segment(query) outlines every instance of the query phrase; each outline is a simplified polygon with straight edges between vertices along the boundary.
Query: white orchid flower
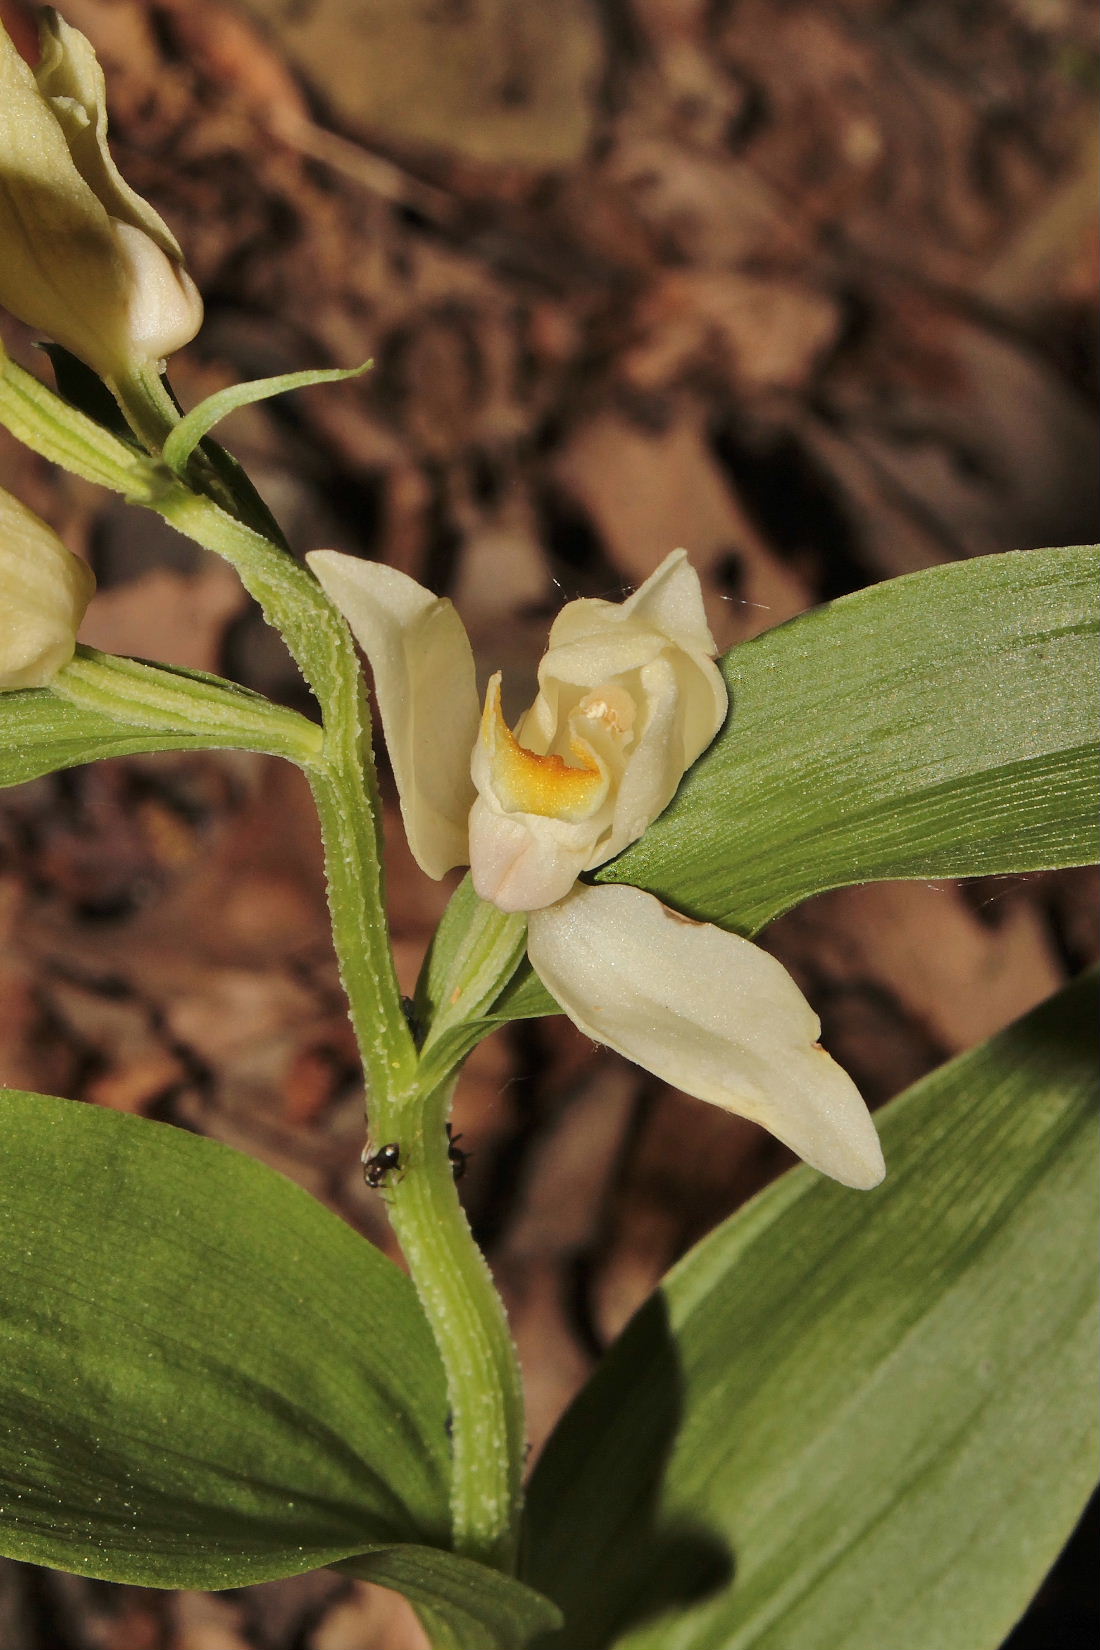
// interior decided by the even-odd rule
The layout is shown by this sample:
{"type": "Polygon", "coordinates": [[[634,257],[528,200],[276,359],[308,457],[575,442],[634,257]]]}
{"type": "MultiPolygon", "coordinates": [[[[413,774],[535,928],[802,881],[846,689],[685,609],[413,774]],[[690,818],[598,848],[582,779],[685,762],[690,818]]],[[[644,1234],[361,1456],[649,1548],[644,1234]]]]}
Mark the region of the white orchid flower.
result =
{"type": "Polygon", "coordinates": [[[682,916],[639,888],[578,883],[578,875],[608,861],[636,839],[670,802],[685,772],[712,741],[728,714],[728,696],[705,615],[699,582],[683,551],[676,551],[625,601],[573,600],[557,616],[539,672],[539,695],[513,731],[503,721],[498,674],[479,709],[471,645],[455,608],[395,569],[328,550],[306,557],[326,593],[345,617],[373,667],[376,695],[412,853],[430,877],[469,863],[476,892],[505,910],[528,913],[528,957],[535,971],[578,1028],[686,1092],[760,1123],[817,1169],[852,1187],[871,1188],[886,1172],[874,1124],[851,1079],[818,1044],[821,1023],[778,960],[744,938],[682,916]]]}

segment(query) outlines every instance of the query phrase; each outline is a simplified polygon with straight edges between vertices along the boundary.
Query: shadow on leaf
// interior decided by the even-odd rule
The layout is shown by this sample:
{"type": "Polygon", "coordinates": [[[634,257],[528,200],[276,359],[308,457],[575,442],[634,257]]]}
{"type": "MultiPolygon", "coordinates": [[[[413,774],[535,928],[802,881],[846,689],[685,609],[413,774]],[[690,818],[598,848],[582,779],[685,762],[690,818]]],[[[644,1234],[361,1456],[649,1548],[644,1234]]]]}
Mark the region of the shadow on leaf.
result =
{"type": "Polygon", "coordinates": [[[725,1537],[664,1503],[666,1468],[680,1435],[683,1418],[683,1377],[664,1298],[658,1293],[638,1315],[605,1359],[598,1394],[588,1385],[563,1417],[540,1459],[531,1484],[525,1532],[523,1579],[557,1602],[565,1618],[562,1630],[538,1637],[532,1650],[610,1650],[626,1633],[670,1611],[683,1611],[731,1585],[735,1561],[725,1537]],[[621,1391],[623,1402],[610,1416],[602,1395],[612,1388],[621,1391]],[[614,1381],[615,1374],[643,1368],[645,1381],[614,1381]],[[597,1483],[590,1467],[597,1450],[603,1467],[597,1483]]]}

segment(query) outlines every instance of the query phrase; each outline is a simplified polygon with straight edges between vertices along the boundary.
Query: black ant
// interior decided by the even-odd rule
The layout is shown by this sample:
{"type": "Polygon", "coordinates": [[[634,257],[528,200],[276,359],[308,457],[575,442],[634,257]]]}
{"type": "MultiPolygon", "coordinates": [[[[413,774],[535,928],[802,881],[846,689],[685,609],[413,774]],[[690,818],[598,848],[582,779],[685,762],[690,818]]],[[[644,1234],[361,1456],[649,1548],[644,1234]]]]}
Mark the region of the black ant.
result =
{"type": "Polygon", "coordinates": [[[451,1166],[453,1178],[456,1182],[462,1178],[466,1170],[466,1165],[471,1153],[458,1145],[458,1141],[463,1137],[461,1133],[454,1135],[451,1122],[445,1124],[447,1136],[448,1146],[448,1156],[451,1166]]]}
{"type": "Polygon", "coordinates": [[[399,1169],[401,1165],[401,1147],[396,1143],[385,1144],[376,1151],[372,1151],[369,1141],[361,1157],[363,1167],[364,1179],[368,1187],[379,1189],[383,1186],[389,1174],[399,1169]]]}
{"type": "MultiPolygon", "coordinates": [[[[390,1142],[373,1151],[369,1143],[364,1149],[361,1157],[365,1183],[373,1189],[381,1189],[390,1175],[402,1167],[401,1147],[398,1143],[390,1142]]],[[[470,1152],[457,1145],[462,1136],[453,1134],[452,1126],[449,1122],[445,1125],[447,1134],[448,1156],[454,1180],[459,1181],[464,1175],[470,1152]]]]}

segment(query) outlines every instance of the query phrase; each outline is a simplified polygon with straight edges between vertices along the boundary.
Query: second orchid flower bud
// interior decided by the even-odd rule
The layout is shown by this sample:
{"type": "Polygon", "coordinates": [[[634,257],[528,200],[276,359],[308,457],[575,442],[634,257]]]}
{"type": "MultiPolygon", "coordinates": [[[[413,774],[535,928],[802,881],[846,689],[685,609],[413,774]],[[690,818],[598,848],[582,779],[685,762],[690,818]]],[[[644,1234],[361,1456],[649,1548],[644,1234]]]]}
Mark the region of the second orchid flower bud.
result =
{"type": "Polygon", "coordinates": [[[0,25],[0,302],[21,320],[71,351],[114,387],[146,371],[193,338],[202,321],[202,300],[184,267],[181,249],[163,220],[122,178],[107,147],[106,83],[94,52],[86,38],[50,10],[43,18],[41,63],[33,72],[0,25]]]}
{"type": "Polygon", "coordinates": [[[77,632],[94,589],[94,578],[89,568],[63,544],[50,527],[12,496],[0,489],[0,690],[44,687],[73,656],[77,632]]]}

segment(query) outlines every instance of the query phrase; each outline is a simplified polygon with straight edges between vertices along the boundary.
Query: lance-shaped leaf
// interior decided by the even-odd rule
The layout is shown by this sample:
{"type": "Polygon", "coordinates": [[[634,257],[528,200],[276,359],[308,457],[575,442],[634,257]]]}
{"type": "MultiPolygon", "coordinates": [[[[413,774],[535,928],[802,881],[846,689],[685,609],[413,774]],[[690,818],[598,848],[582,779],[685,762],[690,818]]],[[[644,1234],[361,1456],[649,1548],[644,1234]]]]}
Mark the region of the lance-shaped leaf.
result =
{"type": "Polygon", "coordinates": [[[996,1650],[1036,1589],[1083,1507],[1098,1468],[1095,1402],[1097,1179],[1094,980],[1085,981],[917,1085],[879,1115],[892,1172],[880,1189],[859,1196],[796,1169],[694,1249],[635,1319],[554,1434],[534,1475],[529,1504],[526,1578],[562,1605],[566,1627],[540,1650],[917,1650],[996,1650]]]}
{"type": "Polygon", "coordinates": [[[299,714],[225,680],[202,673],[155,666],[78,647],[76,658],[56,675],[49,687],[0,694],[0,786],[16,785],[54,771],[108,757],[178,749],[235,748],[275,753],[306,767],[318,757],[321,743],[320,730],[299,714]]]}
{"type": "Polygon", "coordinates": [[[163,461],[177,474],[184,474],[188,460],[195,449],[221,420],[240,408],[302,388],[344,380],[362,375],[374,364],[369,361],[350,369],[309,369],[259,379],[233,385],[208,397],[183,417],[166,439],[162,452],[163,461]]]}
{"type": "Polygon", "coordinates": [[[834,887],[868,880],[976,875],[1090,863],[1099,851],[1095,799],[1100,766],[1095,717],[1098,681],[1096,585],[1100,555],[1096,546],[1003,554],[931,569],[878,585],[821,607],[730,651],[721,662],[732,704],[726,728],[688,776],[672,806],[616,861],[594,876],[642,886],[685,913],[750,935],[805,897],[834,887]]]}
{"type": "Polygon", "coordinates": [[[411,1284],[401,1271],[298,1187],[241,1154],[174,1128],[51,1097],[0,1090],[0,1552],[100,1578],[157,1586],[222,1588],[308,1570],[382,1544],[446,1545],[449,1528],[449,1450],[443,1370],[411,1284]]]}

